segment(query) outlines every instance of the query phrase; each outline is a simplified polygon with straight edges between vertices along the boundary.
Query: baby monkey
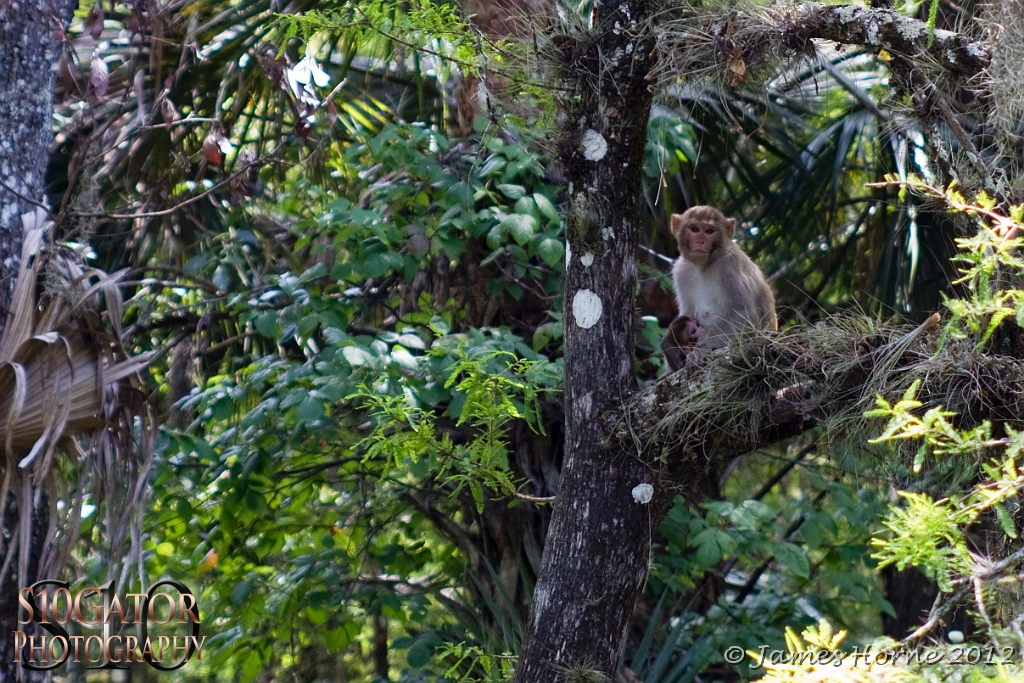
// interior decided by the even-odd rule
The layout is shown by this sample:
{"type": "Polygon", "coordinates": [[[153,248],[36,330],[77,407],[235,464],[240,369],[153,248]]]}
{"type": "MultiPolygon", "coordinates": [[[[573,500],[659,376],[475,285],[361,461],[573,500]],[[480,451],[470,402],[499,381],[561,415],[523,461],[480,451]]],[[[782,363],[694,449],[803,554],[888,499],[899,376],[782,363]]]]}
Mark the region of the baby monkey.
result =
{"type": "Polygon", "coordinates": [[[666,360],[673,371],[685,366],[686,357],[691,353],[702,331],[701,325],[695,320],[687,316],[678,316],[670,324],[666,335],[660,344],[665,356],[666,360]]]}
{"type": "Polygon", "coordinates": [[[777,330],[777,322],[773,294],[758,266],[732,241],[736,219],[726,217],[718,210],[709,206],[695,206],[680,214],[672,214],[671,229],[677,240],[680,254],[673,268],[673,280],[679,315],[670,325],[668,333],[662,343],[670,368],[674,371],[685,365],[685,358],[695,350],[702,351],[720,347],[738,333],[747,330],[777,330]]]}

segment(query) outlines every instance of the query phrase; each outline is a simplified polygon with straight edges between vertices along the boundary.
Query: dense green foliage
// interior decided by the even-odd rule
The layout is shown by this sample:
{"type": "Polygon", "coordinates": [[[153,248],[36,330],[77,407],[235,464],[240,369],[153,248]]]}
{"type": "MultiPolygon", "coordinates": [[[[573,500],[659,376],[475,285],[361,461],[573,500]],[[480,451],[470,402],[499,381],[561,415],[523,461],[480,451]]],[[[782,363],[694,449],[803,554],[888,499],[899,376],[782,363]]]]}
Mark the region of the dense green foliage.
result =
{"type": "MultiPolygon", "coordinates": [[[[487,299],[524,297],[523,281],[558,291],[561,222],[536,160],[519,147],[493,140],[475,156],[454,153],[441,164],[436,157],[452,146],[441,134],[418,126],[390,125],[350,146],[336,164],[351,180],[347,198],[328,194],[302,183],[270,209],[292,225],[292,262],[308,266],[301,274],[265,272],[263,284],[255,287],[244,270],[221,276],[236,251],[258,261],[252,232],[224,241],[221,253],[196,267],[195,275],[222,281],[230,312],[258,352],[225,360],[223,372],[204,378],[204,389],[183,400],[181,409],[196,417],[185,433],[168,433],[156,486],[165,496],[154,512],[169,525],[154,529],[154,572],[188,576],[209,556],[207,600],[211,613],[231,616],[234,626],[215,641],[225,658],[236,654],[246,678],[283,656],[274,644],[295,643],[303,651],[344,652],[351,641],[370,638],[367,615],[380,614],[420,636],[406,644],[411,664],[424,665],[424,643],[438,644],[437,630],[450,635],[452,605],[474,608],[458,589],[466,561],[454,541],[435,529],[428,516],[440,514],[456,522],[483,512],[487,488],[512,497],[520,487],[509,467],[507,422],[520,419],[537,432],[544,430],[540,404],[558,390],[561,369],[508,328],[467,327],[468,303],[414,291],[395,298],[395,281],[412,284],[417,274],[441,259],[457,262],[468,249],[491,252],[481,261],[511,275],[485,283],[487,299]],[[412,499],[443,491],[426,515],[412,499]]],[[[184,306],[172,290],[151,300],[156,310],[184,306]]],[[[360,672],[359,657],[346,665],[360,672]]],[[[331,656],[332,666],[351,658],[331,656]]]]}
{"type": "MultiPolygon", "coordinates": [[[[203,664],[184,669],[181,680],[238,681],[302,680],[500,680],[508,674],[520,643],[561,458],[561,359],[565,189],[557,162],[556,98],[506,60],[522,46],[483,43],[449,4],[308,2],[283,17],[275,1],[232,4],[203,0],[167,12],[168,48],[145,75],[145,102],[156,102],[146,126],[132,127],[131,45],[105,35],[98,54],[122,65],[109,86],[125,96],[91,104],[91,115],[136,141],[90,158],[78,177],[54,178],[53,198],[96,220],[83,229],[104,267],[128,266],[137,274],[126,316],[138,350],[174,346],[146,377],[166,419],[157,447],[143,548],[147,577],[173,576],[198,589],[208,642],[203,664]],[[473,134],[460,141],[452,121],[453,65],[470,75],[485,64],[503,66],[510,112],[481,110],[473,134]]],[[[964,535],[986,513],[1015,540],[1018,434],[1009,435],[996,461],[963,458],[957,494],[931,486],[929,457],[989,453],[989,431],[961,431],[941,406],[925,413],[910,395],[881,397],[871,427],[850,443],[828,443],[817,433],[744,458],[699,507],[679,499],[660,529],[637,529],[652,539],[652,568],[622,658],[645,683],[748,676],[750,662],[725,664],[726,645],[786,647],[787,633],[826,621],[849,632],[843,647],[878,642],[883,616],[898,616],[879,565],[920,566],[944,591],[960,590],[974,566],[964,535]],[[891,441],[921,439],[918,460],[906,464],[891,441]],[[892,473],[900,477],[904,507],[891,494],[892,473]]],[[[923,155],[924,143],[864,104],[884,95],[887,66],[877,56],[854,50],[767,83],[764,92],[681,89],[664,98],[651,118],[644,170],[648,216],[637,328],[639,377],[648,382],[664,372],[657,341],[672,312],[664,256],[675,256],[664,219],[682,206],[708,202],[742,218],[739,239],[773,279],[784,322],[800,325],[847,307],[921,320],[938,308],[955,250],[952,223],[891,186],[865,187],[889,173],[906,182],[923,155]]],[[[1021,292],[994,287],[998,274],[1021,265],[996,225],[962,243],[967,297],[949,300],[949,335],[986,341],[1003,320],[1024,321],[1021,292]]],[[[74,124],[73,111],[86,100],[65,90],[66,136],[96,143],[74,124]]],[[[84,567],[92,581],[104,570],[95,562],[84,567]]]]}

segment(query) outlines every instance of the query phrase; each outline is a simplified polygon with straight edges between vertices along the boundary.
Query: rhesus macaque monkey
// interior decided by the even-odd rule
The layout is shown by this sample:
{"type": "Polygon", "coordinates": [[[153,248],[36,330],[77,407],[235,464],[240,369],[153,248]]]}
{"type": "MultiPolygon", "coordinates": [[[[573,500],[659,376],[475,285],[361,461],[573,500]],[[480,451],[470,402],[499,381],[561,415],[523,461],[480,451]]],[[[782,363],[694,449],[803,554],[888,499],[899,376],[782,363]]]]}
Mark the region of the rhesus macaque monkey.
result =
{"type": "Polygon", "coordinates": [[[688,316],[678,316],[670,323],[668,331],[661,344],[663,352],[671,370],[677,370],[685,366],[686,357],[691,353],[703,330],[698,322],[688,316]]]}
{"type": "MultiPolygon", "coordinates": [[[[696,349],[705,350],[723,346],[731,336],[744,330],[777,330],[777,321],[772,292],[759,268],[732,240],[735,228],[735,219],[726,217],[716,208],[696,205],[682,214],[672,214],[671,229],[678,242],[680,255],[673,268],[673,279],[679,315],[690,319],[679,326],[689,326],[691,320],[696,324],[696,349]]],[[[674,320],[668,334],[673,335],[672,326],[677,324],[674,320]]],[[[691,338],[694,329],[686,329],[691,338]]],[[[680,338],[677,329],[674,338],[680,338]]]]}

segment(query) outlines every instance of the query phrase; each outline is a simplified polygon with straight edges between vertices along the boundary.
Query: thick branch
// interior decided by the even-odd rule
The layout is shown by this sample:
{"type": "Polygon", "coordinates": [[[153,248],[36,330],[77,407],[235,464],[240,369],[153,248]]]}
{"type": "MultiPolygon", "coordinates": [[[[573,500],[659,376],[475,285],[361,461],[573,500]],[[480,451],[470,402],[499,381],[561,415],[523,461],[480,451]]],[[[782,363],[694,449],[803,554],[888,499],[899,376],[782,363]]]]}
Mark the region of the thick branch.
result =
{"type": "Polygon", "coordinates": [[[940,351],[937,346],[938,315],[916,329],[874,327],[866,320],[847,318],[832,326],[820,326],[745,340],[743,345],[721,351],[701,369],[677,371],[639,393],[627,405],[619,418],[612,451],[637,453],[657,471],[664,501],[679,493],[696,498],[702,476],[694,476],[695,468],[711,474],[719,471],[734,457],[798,434],[820,423],[836,434],[848,425],[863,426],[863,413],[874,406],[875,397],[898,398],[916,379],[922,381],[917,394],[927,408],[942,405],[958,414],[962,428],[975,426],[985,419],[1020,426],[1024,412],[1024,366],[1015,358],[979,353],[967,342],[948,342],[940,351]]]}
{"type": "Polygon", "coordinates": [[[869,9],[852,5],[836,6],[815,3],[801,6],[801,11],[793,16],[788,37],[798,40],[823,39],[847,45],[858,45],[879,49],[910,58],[926,55],[946,68],[965,75],[972,75],[986,68],[991,61],[992,49],[987,43],[972,40],[965,35],[943,30],[934,30],[934,39],[929,47],[929,29],[924,22],[903,16],[893,9],[869,9]]]}
{"type": "Polygon", "coordinates": [[[992,46],[964,35],[937,29],[932,37],[926,23],[903,16],[895,10],[884,8],[872,9],[850,5],[837,6],[820,3],[805,3],[797,6],[767,6],[752,12],[733,12],[704,24],[690,17],[668,20],[658,34],[658,48],[662,56],[659,72],[661,77],[671,79],[709,72],[723,73],[731,78],[734,85],[742,81],[752,69],[766,65],[774,71],[777,61],[813,54],[813,40],[828,40],[844,45],[858,45],[877,51],[884,50],[894,57],[911,60],[919,66],[930,63],[934,68],[964,77],[974,76],[989,66],[992,56],[992,46]]]}

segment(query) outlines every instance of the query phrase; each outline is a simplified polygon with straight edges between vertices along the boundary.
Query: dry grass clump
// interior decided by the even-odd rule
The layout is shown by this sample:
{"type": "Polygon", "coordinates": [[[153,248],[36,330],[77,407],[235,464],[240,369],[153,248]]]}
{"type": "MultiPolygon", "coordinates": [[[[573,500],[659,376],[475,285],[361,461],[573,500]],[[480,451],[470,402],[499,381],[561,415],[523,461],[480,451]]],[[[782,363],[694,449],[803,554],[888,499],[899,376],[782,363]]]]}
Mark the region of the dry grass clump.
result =
{"type": "Polygon", "coordinates": [[[1015,198],[1024,196],[1024,180],[1021,172],[1020,151],[1024,143],[1024,72],[1020,68],[1024,61],[1024,0],[1004,0],[992,4],[982,16],[982,22],[988,29],[993,50],[990,66],[975,80],[977,93],[990,105],[986,123],[991,128],[989,156],[1001,161],[999,190],[1015,198]]]}
{"type": "Polygon", "coordinates": [[[1020,135],[1024,113],[1024,75],[1020,68],[1024,61],[1024,0],[1003,0],[992,5],[986,17],[992,34],[993,55],[990,66],[979,80],[984,89],[991,95],[993,116],[990,122],[1002,131],[1020,135]]]}
{"type": "MultiPolygon", "coordinates": [[[[714,352],[700,367],[676,372],[647,389],[627,409],[626,422],[631,425],[638,442],[649,444],[652,458],[667,464],[686,457],[729,458],[775,441],[783,420],[799,431],[820,423],[830,439],[842,438],[863,442],[877,434],[866,426],[864,412],[873,408],[877,396],[897,401],[915,380],[922,380],[917,396],[926,409],[938,406],[957,413],[960,425],[973,426],[986,419],[1024,427],[1024,364],[1019,359],[977,351],[970,341],[949,341],[939,347],[940,332],[937,315],[918,328],[880,324],[863,316],[841,315],[812,327],[801,327],[779,333],[764,333],[749,337],[740,344],[714,352]]],[[[919,444],[908,444],[908,462],[919,444]]]]}
{"type": "Polygon", "coordinates": [[[688,82],[710,82],[733,86],[743,82],[749,86],[763,82],[777,75],[783,66],[816,55],[813,42],[807,41],[797,45],[786,39],[787,21],[799,6],[782,4],[765,5],[749,2],[693,7],[690,3],[667,3],[663,11],[652,20],[660,62],[658,70],[659,79],[665,84],[683,79],[688,82]]]}

